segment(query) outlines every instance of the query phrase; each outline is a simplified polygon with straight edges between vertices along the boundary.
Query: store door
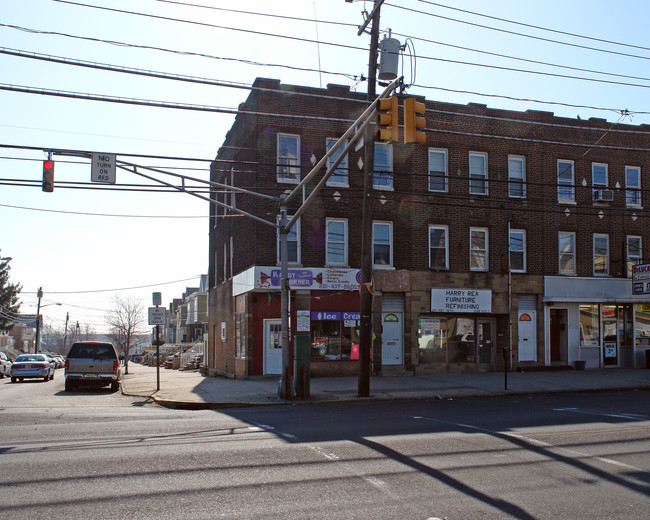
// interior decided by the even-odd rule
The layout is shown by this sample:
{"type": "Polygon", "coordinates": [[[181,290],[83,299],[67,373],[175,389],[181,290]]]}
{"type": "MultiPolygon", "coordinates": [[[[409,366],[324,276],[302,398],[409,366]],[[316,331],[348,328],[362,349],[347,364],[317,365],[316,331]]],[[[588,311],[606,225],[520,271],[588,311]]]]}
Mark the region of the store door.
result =
{"type": "Polygon", "coordinates": [[[518,312],[518,362],[529,361],[537,361],[536,317],[536,311],[518,312]]]}
{"type": "Polygon", "coordinates": [[[618,331],[617,321],[618,315],[618,310],[617,306],[610,306],[602,305],[602,320],[603,342],[603,366],[607,367],[619,365],[618,356],[619,344],[617,331],[618,331]]]}
{"type": "Polygon", "coordinates": [[[403,313],[399,312],[384,312],[382,315],[382,365],[403,365],[403,313]]]}
{"type": "Polygon", "coordinates": [[[274,320],[268,319],[264,321],[264,373],[273,375],[282,373],[282,358],[281,335],[281,320],[274,320]]]}
{"type": "Polygon", "coordinates": [[[492,369],[494,364],[495,345],[494,332],[495,328],[493,320],[478,320],[477,324],[478,328],[478,332],[477,336],[478,342],[478,352],[479,370],[484,370],[488,371],[492,369]]]}
{"type": "Polygon", "coordinates": [[[550,358],[551,364],[562,365],[568,364],[568,338],[567,315],[567,309],[550,309],[550,358]]]}

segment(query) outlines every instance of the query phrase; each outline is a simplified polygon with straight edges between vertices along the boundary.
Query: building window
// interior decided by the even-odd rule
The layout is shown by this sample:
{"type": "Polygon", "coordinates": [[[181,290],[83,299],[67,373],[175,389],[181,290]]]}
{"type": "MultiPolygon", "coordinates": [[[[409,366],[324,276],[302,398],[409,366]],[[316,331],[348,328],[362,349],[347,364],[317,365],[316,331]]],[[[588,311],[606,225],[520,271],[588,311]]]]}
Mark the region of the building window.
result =
{"type": "Polygon", "coordinates": [[[374,164],[373,187],[376,189],[393,189],[392,148],[390,144],[376,142],[374,146],[374,164]]]}
{"type": "Polygon", "coordinates": [[[558,236],[559,270],[560,274],[569,275],[576,275],[576,234],[573,232],[559,232],[558,236]]]}
{"type": "Polygon", "coordinates": [[[448,257],[448,231],[446,226],[429,226],[429,267],[433,269],[448,269],[449,260],[448,257]]]}
{"type": "Polygon", "coordinates": [[[630,278],[632,277],[632,266],[642,264],[642,238],[639,236],[627,236],[626,242],[627,258],[627,277],[630,278]]]}
{"type": "Polygon", "coordinates": [[[372,249],[372,261],[374,267],[391,267],[393,262],[392,253],[392,222],[373,222],[372,249]]]}
{"type": "Polygon", "coordinates": [[[509,233],[509,247],[510,269],[511,272],[526,272],[526,232],[523,230],[517,230],[511,229],[509,233]]]}
{"type": "Polygon", "coordinates": [[[488,191],[487,180],[488,176],[487,165],[487,153],[479,152],[470,152],[469,157],[470,194],[483,195],[487,195],[488,191]]]}
{"type": "Polygon", "coordinates": [[[558,202],[575,202],[574,166],[574,161],[558,160],[557,165],[558,200],[558,202]]]}
{"type": "Polygon", "coordinates": [[[609,236],[605,234],[593,234],[593,274],[597,276],[605,276],[609,275],[609,236]]]}
{"type": "Polygon", "coordinates": [[[443,149],[437,149],[429,148],[429,166],[428,187],[429,191],[448,192],[447,181],[448,176],[447,165],[447,150],[443,149]]]}
{"type": "Polygon", "coordinates": [[[601,163],[592,163],[592,198],[594,201],[597,200],[596,193],[601,190],[606,189],[608,185],[608,165],[601,163]]]}
{"type": "Polygon", "coordinates": [[[625,166],[626,195],[626,206],[641,207],[641,182],[640,167],[625,166]]]}
{"type": "Polygon", "coordinates": [[[347,220],[341,219],[328,219],[326,221],[326,265],[347,265],[347,220]]]}
{"type": "Polygon", "coordinates": [[[470,270],[484,271],[488,270],[488,230],[485,228],[470,228],[470,270]]]}
{"type": "Polygon", "coordinates": [[[582,304],[578,307],[580,308],[580,346],[596,346],[600,344],[600,330],[599,307],[597,304],[582,304]]]}
{"type": "Polygon", "coordinates": [[[280,182],[299,182],[300,178],[299,157],[300,159],[300,136],[288,134],[277,134],[277,180],[280,182]]]}
{"type": "MultiPolygon", "coordinates": [[[[298,219],[287,235],[287,260],[288,264],[299,264],[301,255],[300,252],[300,219],[298,219]]],[[[278,227],[277,236],[277,263],[281,264],[281,235],[278,227]]],[[[291,221],[291,217],[287,217],[287,221],[291,221]]],[[[279,218],[276,222],[280,223],[279,218]]]]}
{"type": "Polygon", "coordinates": [[[525,157],[521,156],[508,155],[508,177],[509,181],[508,186],[508,193],[511,198],[526,198],[525,171],[525,157]]]}
{"type": "MultiPolygon", "coordinates": [[[[344,186],[348,187],[348,155],[346,154],[341,161],[336,169],[329,178],[326,185],[344,186]]],[[[328,170],[338,158],[345,147],[346,143],[342,143],[339,147],[327,160],[327,168],[328,170]]],[[[339,139],[333,138],[328,138],[326,142],[326,150],[329,152],[339,139]]]]}

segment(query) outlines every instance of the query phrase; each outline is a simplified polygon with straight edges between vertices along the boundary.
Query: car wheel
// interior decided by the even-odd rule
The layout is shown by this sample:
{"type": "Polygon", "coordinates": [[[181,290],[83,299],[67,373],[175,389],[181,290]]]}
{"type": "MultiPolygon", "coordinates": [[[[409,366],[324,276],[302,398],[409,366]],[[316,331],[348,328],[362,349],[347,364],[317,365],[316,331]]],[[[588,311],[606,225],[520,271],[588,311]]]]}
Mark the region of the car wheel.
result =
{"type": "Polygon", "coordinates": [[[12,383],[16,383],[17,382],[17,378],[15,377],[11,377],[11,381],[12,383]]]}
{"type": "Polygon", "coordinates": [[[48,382],[50,379],[49,374],[43,378],[44,380],[44,382],[48,382]]]}
{"type": "Polygon", "coordinates": [[[119,382],[114,382],[112,383],[111,384],[111,391],[116,392],[119,390],[120,386],[119,382]]]}
{"type": "Polygon", "coordinates": [[[49,379],[51,380],[55,379],[54,378],[55,373],[53,371],[49,379]]]}
{"type": "Polygon", "coordinates": [[[72,381],[66,379],[65,384],[65,391],[67,392],[71,392],[73,391],[75,387],[72,381]]]}
{"type": "Polygon", "coordinates": [[[4,378],[6,374],[4,368],[3,370],[0,374],[0,379],[4,378]]]}
{"type": "Polygon", "coordinates": [[[19,382],[23,383],[21,382],[23,382],[23,378],[21,377],[18,378],[19,382]]]}

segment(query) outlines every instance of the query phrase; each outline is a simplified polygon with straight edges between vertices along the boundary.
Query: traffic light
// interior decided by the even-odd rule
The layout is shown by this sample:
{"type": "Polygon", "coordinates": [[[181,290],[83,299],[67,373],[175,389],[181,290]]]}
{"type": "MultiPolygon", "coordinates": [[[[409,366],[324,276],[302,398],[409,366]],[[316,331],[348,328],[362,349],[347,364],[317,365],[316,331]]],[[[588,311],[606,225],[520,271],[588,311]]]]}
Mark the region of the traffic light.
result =
{"type": "Polygon", "coordinates": [[[426,127],[426,120],[424,116],[425,112],[425,107],[424,103],[416,101],[414,97],[409,97],[404,100],[404,125],[405,129],[404,138],[404,143],[411,143],[415,142],[420,143],[426,143],[426,135],[424,131],[426,127]]]}
{"type": "Polygon", "coordinates": [[[377,133],[377,139],[381,141],[398,141],[398,99],[395,95],[388,98],[384,98],[380,99],[378,104],[379,116],[379,129],[377,133]]]}
{"type": "Polygon", "coordinates": [[[50,159],[46,159],[48,160],[43,161],[43,170],[42,191],[47,192],[53,192],[54,186],[54,162],[50,159]]]}

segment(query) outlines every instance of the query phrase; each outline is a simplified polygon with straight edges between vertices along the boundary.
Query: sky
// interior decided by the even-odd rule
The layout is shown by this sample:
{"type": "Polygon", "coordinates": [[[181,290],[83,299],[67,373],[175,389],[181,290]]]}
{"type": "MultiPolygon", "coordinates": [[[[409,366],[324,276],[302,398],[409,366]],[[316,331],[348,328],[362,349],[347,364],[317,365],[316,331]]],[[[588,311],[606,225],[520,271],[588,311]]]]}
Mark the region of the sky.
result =
{"type": "MultiPolygon", "coordinates": [[[[248,97],[248,88],[257,77],[276,78],[287,84],[323,87],[330,83],[345,85],[358,92],[367,92],[369,34],[356,35],[373,2],[336,0],[163,1],[159,0],[2,0],[0,11],[0,255],[12,258],[10,280],[23,286],[21,313],[36,314],[38,287],[43,287],[42,312],[46,324],[62,329],[66,321],[99,332],[106,332],[105,313],[115,306],[115,298],[132,298],[149,308],[153,292],[161,292],[164,306],[199,283],[199,277],[208,270],[209,203],[183,192],[165,193],[131,171],[117,170],[115,185],[92,183],[90,160],[55,152],[55,188],[51,194],[41,191],[42,165],[47,150],[116,154],[118,161],[170,171],[209,181],[209,165],[234,121],[233,110],[248,97]],[[55,58],[222,81],[225,86],[205,85],[55,63],[55,58]],[[187,110],[83,99],[87,95],[210,107],[210,110],[187,110]],[[43,92],[77,93],[75,98],[46,95],[43,92]],[[17,92],[26,86],[32,93],[17,92]]],[[[493,108],[548,111],[570,119],[595,117],[628,124],[649,124],[650,40],[646,27],[650,8],[645,0],[548,0],[540,3],[515,0],[390,0],[382,5],[380,27],[407,45],[400,66],[410,93],[449,103],[481,103],[493,108]]],[[[181,179],[153,172],[155,178],[179,186],[181,179]]],[[[185,185],[206,187],[189,179],[185,185]]]]}

